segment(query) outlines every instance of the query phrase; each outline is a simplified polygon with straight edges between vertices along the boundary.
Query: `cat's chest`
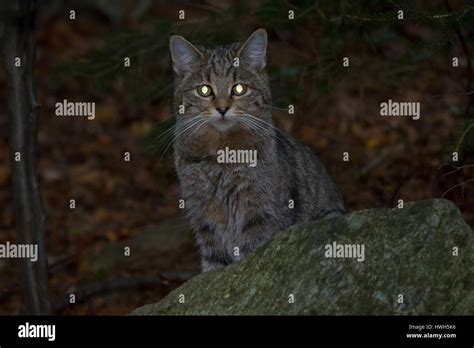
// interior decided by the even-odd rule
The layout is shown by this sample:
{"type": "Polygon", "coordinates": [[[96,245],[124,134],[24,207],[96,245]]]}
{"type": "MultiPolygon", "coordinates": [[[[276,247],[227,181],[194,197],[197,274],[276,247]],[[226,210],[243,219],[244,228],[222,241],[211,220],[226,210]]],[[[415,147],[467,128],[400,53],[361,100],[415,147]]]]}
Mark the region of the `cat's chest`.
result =
{"type": "Polygon", "coordinates": [[[251,172],[252,168],[239,165],[211,165],[202,164],[191,166],[190,173],[181,183],[183,192],[186,193],[193,209],[194,217],[199,221],[203,223],[210,223],[223,227],[232,225],[237,231],[240,225],[244,224],[245,220],[250,216],[252,211],[259,202],[258,187],[256,186],[255,173],[251,172]]]}

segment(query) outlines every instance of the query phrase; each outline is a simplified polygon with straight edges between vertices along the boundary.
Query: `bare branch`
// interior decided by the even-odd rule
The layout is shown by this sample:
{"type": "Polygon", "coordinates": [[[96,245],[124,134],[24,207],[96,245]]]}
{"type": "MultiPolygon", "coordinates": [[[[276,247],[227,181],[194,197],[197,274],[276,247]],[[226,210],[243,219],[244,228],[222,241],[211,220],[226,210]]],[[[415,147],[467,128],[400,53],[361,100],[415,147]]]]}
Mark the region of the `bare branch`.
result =
{"type": "MultiPolygon", "coordinates": [[[[446,176],[454,173],[458,171],[466,168],[470,168],[474,167],[474,164],[459,166],[455,166],[450,164],[448,165],[455,168],[455,169],[447,173],[443,174],[443,176],[446,176]]],[[[440,168],[442,167],[441,165],[440,168]]]]}
{"type": "MultiPolygon", "coordinates": [[[[472,56],[467,44],[465,38],[460,29],[461,28],[456,28],[456,34],[458,38],[465,56],[467,62],[467,66],[466,68],[467,72],[466,91],[469,92],[472,88],[472,80],[473,76],[472,67],[472,56]]],[[[472,103],[473,105],[474,96],[470,93],[468,100],[465,110],[465,117],[469,117],[469,113],[472,103]]],[[[450,5],[448,0],[444,0],[445,6],[448,11],[452,14],[452,9],[450,5]]],[[[464,13],[463,16],[467,12],[467,8],[464,13]]],[[[460,17],[457,18],[458,22],[460,17]]]]}
{"type": "Polygon", "coordinates": [[[441,197],[445,197],[445,195],[454,189],[458,187],[462,187],[462,191],[463,197],[464,199],[464,191],[465,185],[469,183],[474,181],[474,177],[473,179],[470,179],[456,185],[455,185],[446,191],[441,197]]]}

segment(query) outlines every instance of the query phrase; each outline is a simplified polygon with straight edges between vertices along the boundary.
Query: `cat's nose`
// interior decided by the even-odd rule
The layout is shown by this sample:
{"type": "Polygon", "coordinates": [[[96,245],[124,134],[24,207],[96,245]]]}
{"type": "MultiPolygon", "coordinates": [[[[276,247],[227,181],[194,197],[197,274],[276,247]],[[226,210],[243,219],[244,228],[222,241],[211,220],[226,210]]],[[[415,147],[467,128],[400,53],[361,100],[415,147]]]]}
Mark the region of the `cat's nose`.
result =
{"type": "Polygon", "coordinates": [[[229,109],[229,107],[216,107],[216,109],[223,117],[229,109]]]}

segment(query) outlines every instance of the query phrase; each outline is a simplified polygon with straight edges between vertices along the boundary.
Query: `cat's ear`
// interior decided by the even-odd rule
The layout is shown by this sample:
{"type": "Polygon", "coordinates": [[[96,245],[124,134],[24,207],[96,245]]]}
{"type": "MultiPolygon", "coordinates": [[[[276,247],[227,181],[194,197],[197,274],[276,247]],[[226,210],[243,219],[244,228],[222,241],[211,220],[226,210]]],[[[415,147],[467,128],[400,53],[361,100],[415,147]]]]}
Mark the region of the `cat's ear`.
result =
{"type": "Polygon", "coordinates": [[[248,39],[243,43],[238,52],[238,56],[242,59],[244,63],[250,65],[250,67],[258,71],[263,70],[266,64],[267,35],[266,30],[261,28],[252,33],[248,39]]]}
{"type": "Polygon", "coordinates": [[[191,70],[196,67],[199,63],[200,59],[203,59],[203,54],[199,50],[188,41],[181,36],[174,35],[170,37],[170,48],[174,71],[179,75],[183,75],[191,70]]]}

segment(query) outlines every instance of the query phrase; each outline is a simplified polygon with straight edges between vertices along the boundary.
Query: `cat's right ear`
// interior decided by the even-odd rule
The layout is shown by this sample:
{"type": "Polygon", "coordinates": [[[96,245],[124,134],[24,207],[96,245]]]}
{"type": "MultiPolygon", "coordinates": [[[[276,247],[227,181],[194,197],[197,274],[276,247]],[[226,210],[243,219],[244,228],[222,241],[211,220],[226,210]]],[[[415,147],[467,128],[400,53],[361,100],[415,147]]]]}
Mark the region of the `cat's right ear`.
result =
{"type": "Polygon", "coordinates": [[[242,57],[242,58],[250,67],[255,69],[259,71],[263,70],[266,65],[266,58],[267,40],[268,42],[266,30],[261,28],[253,32],[250,36],[245,43],[243,43],[238,52],[237,55],[242,57]]]}
{"type": "Polygon", "coordinates": [[[174,71],[179,75],[183,75],[193,69],[199,62],[203,58],[203,54],[194,46],[188,41],[181,36],[174,35],[170,37],[170,48],[174,71]]]}

